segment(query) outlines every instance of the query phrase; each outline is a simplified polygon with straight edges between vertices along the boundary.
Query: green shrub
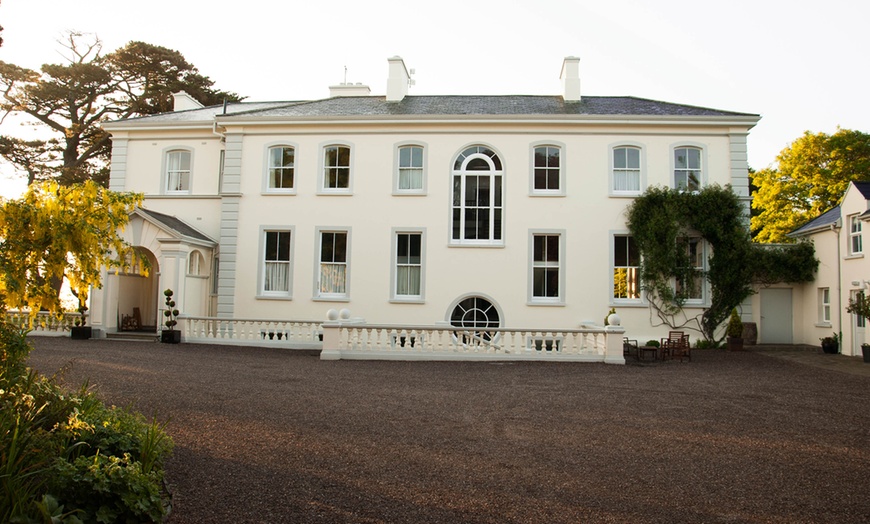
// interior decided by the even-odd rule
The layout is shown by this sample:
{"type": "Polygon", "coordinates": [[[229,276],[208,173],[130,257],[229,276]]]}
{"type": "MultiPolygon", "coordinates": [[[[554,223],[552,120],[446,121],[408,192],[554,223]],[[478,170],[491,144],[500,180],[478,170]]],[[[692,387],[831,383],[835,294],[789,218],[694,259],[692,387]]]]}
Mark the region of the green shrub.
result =
{"type": "Polygon", "coordinates": [[[6,324],[0,324],[0,466],[0,522],[48,522],[66,524],[101,522],[160,522],[165,514],[162,486],[164,460],[172,450],[172,442],[165,431],[166,424],[159,424],[155,418],[150,421],[132,410],[108,407],[84,385],[78,392],[70,393],[59,386],[53,377],[48,378],[26,369],[25,362],[30,349],[24,333],[6,324]]]}
{"type": "Polygon", "coordinates": [[[656,348],[660,347],[660,341],[651,339],[652,340],[648,340],[645,345],[649,347],[656,347],[656,348]]]}

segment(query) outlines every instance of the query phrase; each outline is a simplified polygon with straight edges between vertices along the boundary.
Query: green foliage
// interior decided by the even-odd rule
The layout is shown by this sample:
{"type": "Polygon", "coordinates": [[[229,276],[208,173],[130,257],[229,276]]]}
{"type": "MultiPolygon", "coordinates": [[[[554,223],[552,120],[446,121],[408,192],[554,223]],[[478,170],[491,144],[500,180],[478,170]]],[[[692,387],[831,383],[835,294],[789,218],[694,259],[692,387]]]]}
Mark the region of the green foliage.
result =
{"type": "Polygon", "coordinates": [[[56,312],[62,311],[58,292],[60,283],[65,278],[69,281],[70,287],[83,304],[91,287],[100,287],[102,267],[121,267],[127,265],[133,256],[133,248],[120,237],[119,231],[128,223],[129,213],[143,200],[140,194],[111,192],[91,180],[86,183],[63,187],[54,182],[44,182],[31,185],[21,199],[0,201],[0,296],[7,307],[28,308],[34,316],[40,309],[56,312]]]}
{"type": "Polygon", "coordinates": [[[652,339],[646,342],[645,345],[651,347],[656,347],[656,348],[660,347],[660,341],[652,339]]]}
{"type": "Polygon", "coordinates": [[[169,288],[164,291],[166,308],[164,311],[164,315],[167,319],[164,323],[168,329],[172,330],[177,323],[177,317],[180,313],[178,309],[175,309],[176,304],[172,297],[173,297],[173,291],[169,288]]]}
{"type": "Polygon", "coordinates": [[[804,244],[794,250],[782,248],[765,251],[751,242],[746,225],[746,211],[738,196],[728,187],[713,185],[694,192],[652,186],[627,209],[628,227],[641,253],[640,280],[651,306],[663,322],[672,328],[684,328],[696,322],[697,328],[707,340],[717,341],[716,331],[736,306],[753,293],[753,283],[768,283],[781,281],[800,282],[811,280],[817,265],[811,244],[804,244]],[[687,318],[684,306],[688,299],[699,294],[697,288],[706,279],[710,290],[709,305],[698,318],[687,318]],[[705,273],[697,268],[688,241],[688,237],[700,237],[707,242],[712,251],[705,273]]]}
{"type": "Polygon", "coordinates": [[[742,337],[743,330],[743,326],[742,321],[738,313],[736,308],[734,308],[731,313],[728,325],[726,330],[727,336],[733,338],[737,338],[742,337]]]}
{"type": "Polygon", "coordinates": [[[854,298],[850,297],[848,307],[847,305],[846,311],[851,314],[855,314],[865,318],[870,318],[870,299],[868,299],[863,291],[857,294],[854,298]]]}
{"type": "Polygon", "coordinates": [[[759,189],[754,193],[753,208],[759,212],[752,217],[751,226],[757,242],[793,242],[786,234],[838,204],[851,181],[867,180],[870,175],[870,135],[858,131],[839,129],[833,134],[806,132],[779,153],[776,166],[760,170],[750,175],[753,183],[759,189]]]}
{"type": "Polygon", "coordinates": [[[754,283],[767,286],[777,283],[786,282],[796,283],[813,281],[819,262],[815,257],[815,252],[813,244],[807,241],[800,241],[794,244],[782,245],[756,244],[752,246],[752,256],[753,278],[754,283]]]}
{"type": "Polygon", "coordinates": [[[164,459],[171,452],[172,442],[165,432],[166,426],[127,409],[108,407],[84,386],[76,393],[67,393],[52,379],[27,371],[23,364],[30,349],[23,333],[6,324],[0,324],[3,365],[0,369],[0,522],[55,522],[69,524],[100,522],[160,522],[165,512],[162,485],[164,459]]]}

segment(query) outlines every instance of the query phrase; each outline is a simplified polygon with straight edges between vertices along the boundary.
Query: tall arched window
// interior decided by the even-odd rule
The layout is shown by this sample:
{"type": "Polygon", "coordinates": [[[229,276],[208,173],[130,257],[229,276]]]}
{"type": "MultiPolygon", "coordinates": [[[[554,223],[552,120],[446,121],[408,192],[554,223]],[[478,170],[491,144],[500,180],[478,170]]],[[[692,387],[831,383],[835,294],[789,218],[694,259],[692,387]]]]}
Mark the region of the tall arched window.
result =
{"type": "Polygon", "coordinates": [[[460,153],[454,162],[453,171],[452,228],[451,240],[455,243],[472,245],[491,244],[501,244],[503,240],[503,172],[501,160],[493,150],[485,146],[472,146],[460,153]]]}

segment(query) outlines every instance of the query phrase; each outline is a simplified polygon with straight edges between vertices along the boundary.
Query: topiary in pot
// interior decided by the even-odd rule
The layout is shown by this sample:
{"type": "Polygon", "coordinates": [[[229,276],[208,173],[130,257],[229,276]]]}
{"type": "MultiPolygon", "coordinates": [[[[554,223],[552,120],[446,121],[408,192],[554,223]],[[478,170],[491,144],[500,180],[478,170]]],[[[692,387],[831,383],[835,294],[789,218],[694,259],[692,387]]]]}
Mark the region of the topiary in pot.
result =
{"type": "Polygon", "coordinates": [[[172,297],[174,293],[171,289],[164,290],[166,308],[163,315],[167,318],[164,322],[165,327],[161,332],[161,342],[166,343],[180,343],[181,337],[181,332],[173,328],[177,325],[177,317],[180,312],[175,308],[176,304],[172,297]]]}
{"type": "Polygon", "coordinates": [[[743,323],[735,307],[731,313],[728,325],[726,329],[727,341],[727,346],[729,351],[739,351],[743,349],[743,340],[742,336],[743,332],[743,323]]]}

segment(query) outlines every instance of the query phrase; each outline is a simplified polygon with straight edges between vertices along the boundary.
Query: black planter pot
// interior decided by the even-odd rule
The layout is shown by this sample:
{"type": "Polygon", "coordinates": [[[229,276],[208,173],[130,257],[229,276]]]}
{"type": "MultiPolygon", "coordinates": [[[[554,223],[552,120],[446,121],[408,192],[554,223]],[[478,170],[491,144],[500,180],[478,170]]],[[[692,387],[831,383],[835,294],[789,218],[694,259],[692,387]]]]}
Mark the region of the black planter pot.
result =
{"type": "Polygon", "coordinates": [[[181,331],[177,330],[162,330],[161,333],[161,342],[164,343],[178,344],[181,340],[181,331]]]}
{"type": "Polygon", "coordinates": [[[862,345],[862,350],[863,362],[868,363],[870,363],[870,346],[866,345],[862,345]]]}
{"type": "Polygon", "coordinates": [[[72,326],[71,329],[70,338],[77,340],[84,340],[92,338],[92,326],[72,326]]]}
{"type": "Polygon", "coordinates": [[[822,340],[822,346],[823,352],[827,354],[837,354],[839,347],[838,342],[830,341],[826,341],[822,340]]]}
{"type": "Polygon", "coordinates": [[[743,351],[744,341],[742,337],[727,337],[727,349],[730,351],[743,351]]]}

